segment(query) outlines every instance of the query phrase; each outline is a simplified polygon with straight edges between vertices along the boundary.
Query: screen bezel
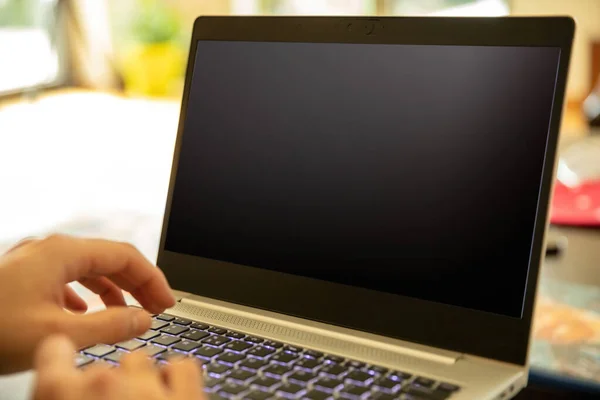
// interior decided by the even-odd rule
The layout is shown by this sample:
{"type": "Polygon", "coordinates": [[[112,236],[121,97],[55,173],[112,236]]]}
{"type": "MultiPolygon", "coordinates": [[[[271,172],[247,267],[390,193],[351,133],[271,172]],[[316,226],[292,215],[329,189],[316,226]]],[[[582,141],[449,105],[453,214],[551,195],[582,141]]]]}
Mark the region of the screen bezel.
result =
{"type": "Polygon", "coordinates": [[[203,296],[392,337],[427,345],[522,365],[526,365],[534,304],[554,173],[558,134],[563,106],[567,74],[575,25],[571,17],[519,17],[483,18],[405,17],[365,18],[357,17],[199,17],[194,25],[189,55],[179,124],[157,263],[175,289],[203,296]],[[524,300],[522,318],[511,317],[309,278],[263,269],[222,262],[165,250],[166,236],[192,77],[198,40],[281,42],[491,46],[543,46],[560,48],[560,57],[539,201],[524,300]],[[390,319],[391,315],[399,315],[395,322],[390,319]],[[257,282],[256,287],[248,282],[257,282]]]}

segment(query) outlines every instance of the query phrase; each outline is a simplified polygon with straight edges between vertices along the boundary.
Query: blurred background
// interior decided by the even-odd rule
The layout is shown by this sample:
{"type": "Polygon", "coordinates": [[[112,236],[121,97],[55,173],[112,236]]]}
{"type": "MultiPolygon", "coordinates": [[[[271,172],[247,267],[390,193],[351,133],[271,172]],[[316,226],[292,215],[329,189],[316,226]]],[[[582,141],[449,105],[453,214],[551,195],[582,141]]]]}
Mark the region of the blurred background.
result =
{"type": "Polygon", "coordinates": [[[185,68],[193,20],[199,15],[253,14],[320,15],[450,15],[458,16],[571,15],[577,19],[577,30],[568,84],[567,100],[561,133],[561,153],[548,256],[544,265],[535,327],[532,363],[541,376],[560,377],[591,386],[600,385],[600,236],[600,144],[595,128],[600,122],[600,0],[170,0],[0,0],[0,207],[0,253],[22,237],[57,232],[132,241],[152,260],[156,257],[174,147],[185,68]]]}

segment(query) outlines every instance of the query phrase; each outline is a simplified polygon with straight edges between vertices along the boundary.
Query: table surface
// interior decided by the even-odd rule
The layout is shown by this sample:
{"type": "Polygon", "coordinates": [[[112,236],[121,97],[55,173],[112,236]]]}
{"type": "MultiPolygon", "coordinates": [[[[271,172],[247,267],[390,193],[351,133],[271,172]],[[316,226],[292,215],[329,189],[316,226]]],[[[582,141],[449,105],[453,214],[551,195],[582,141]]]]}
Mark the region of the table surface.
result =
{"type": "Polygon", "coordinates": [[[568,244],[563,253],[553,257],[547,257],[543,265],[534,328],[534,338],[531,356],[532,366],[563,375],[597,382],[600,386],[600,272],[600,230],[568,227],[551,227],[551,233],[565,237],[568,244]]]}
{"type": "MultiPolygon", "coordinates": [[[[21,103],[0,107],[0,183],[4,193],[13,193],[0,208],[0,252],[22,236],[59,232],[134,242],[149,259],[156,259],[179,111],[178,103],[124,98],[105,94],[87,93],[77,91],[47,97],[30,104],[21,103]],[[102,110],[101,119],[97,110],[102,110]]],[[[552,227],[553,232],[568,237],[568,245],[563,255],[547,259],[543,266],[535,319],[531,361],[533,368],[600,383],[600,272],[600,230],[552,227]]],[[[89,296],[91,303],[100,301],[95,297],[89,296]]]]}

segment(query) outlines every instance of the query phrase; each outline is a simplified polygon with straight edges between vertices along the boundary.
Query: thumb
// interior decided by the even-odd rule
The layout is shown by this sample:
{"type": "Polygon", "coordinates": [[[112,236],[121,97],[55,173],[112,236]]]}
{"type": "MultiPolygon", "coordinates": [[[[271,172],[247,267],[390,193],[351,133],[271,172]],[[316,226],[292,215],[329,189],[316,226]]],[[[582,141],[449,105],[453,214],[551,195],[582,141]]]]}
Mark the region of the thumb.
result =
{"type": "Polygon", "coordinates": [[[150,314],[140,309],[125,307],[109,307],[108,309],[94,313],[82,315],[70,314],[64,314],[64,320],[62,324],[62,329],[63,333],[71,337],[79,347],[82,347],[102,343],[110,344],[121,341],[130,339],[145,332],[150,328],[151,322],[150,314]]]}
{"type": "Polygon", "coordinates": [[[35,366],[37,373],[34,399],[54,400],[65,399],[67,387],[63,382],[69,382],[73,383],[73,375],[76,371],[74,362],[75,346],[66,336],[60,335],[52,335],[40,343],[35,356],[35,366]]]}
{"type": "Polygon", "coordinates": [[[52,335],[41,342],[36,352],[35,361],[35,368],[41,373],[50,370],[58,370],[67,371],[75,368],[74,362],[75,346],[65,335],[52,335]]]}

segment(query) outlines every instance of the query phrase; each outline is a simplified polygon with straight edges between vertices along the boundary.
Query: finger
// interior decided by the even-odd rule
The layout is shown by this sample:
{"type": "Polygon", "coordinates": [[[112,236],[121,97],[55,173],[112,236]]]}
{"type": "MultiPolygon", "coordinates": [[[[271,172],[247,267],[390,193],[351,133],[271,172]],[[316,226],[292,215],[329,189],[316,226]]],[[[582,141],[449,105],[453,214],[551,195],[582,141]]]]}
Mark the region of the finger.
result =
{"type": "Polygon", "coordinates": [[[99,295],[104,304],[108,307],[113,306],[126,306],[127,304],[124,298],[122,290],[106,277],[98,277],[94,278],[82,278],[78,282],[96,294],[99,295]]]}
{"type": "Polygon", "coordinates": [[[118,376],[114,369],[109,365],[102,363],[96,363],[84,371],[83,377],[86,396],[80,398],[105,399],[115,399],[120,398],[114,395],[122,391],[122,380],[118,379],[118,376]]]}
{"type": "Polygon", "coordinates": [[[179,400],[190,399],[203,399],[202,383],[201,378],[201,371],[198,363],[191,359],[186,359],[186,360],[175,362],[165,366],[161,371],[163,378],[175,399],[179,400]]]}
{"type": "Polygon", "coordinates": [[[139,309],[126,307],[111,307],[107,309],[99,312],[83,315],[79,315],[62,313],[58,316],[53,316],[55,326],[57,326],[61,333],[67,334],[75,342],[78,347],[82,347],[92,345],[98,343],[106,343],[110,344],[130,339],[139,335],[145,332],[150,328],[151,320],[150,315],[144,311],[139,309]]]}
{"type": "Polygon", "coordinates": [[[120,362],[120,367],[123,372],[128,373],[150,373],[158,376],[157,368],[155,368],[153,360],[142,350],[128,354],[123,357],[120,362]]]}
{"type": "Polygon", "coordinates": [[[67,284],[64,290],[64,299],[66,308],[74,312],[83,312],[87,311],[88,307],[87,303],[81,298],[71,286],[67,284]]]}
{"type": "Polygon", "coordinates": [[[73,358],[76,350],[74,345],[70,339],[63,335],[52,335],[41,342],[35,356],[35,368],[42,374],[48,371],[55,370],[67,372],[72,372],[76,371],[73,358]]]}
{"type": "Polygon", "coordinates": [[[81,279],[83,277],[91,277],[106,276],[123,289],[131,293],[140,303],[144,307],[154,313],[159,313],[175,304],[175,299],[165,278],[161,271],[155,267],[137,250],[131,245],[98,239],[82,239],[69,237],[61,235],[55,235],[39,242],[40,253],[47,263],[53,266],[69,282],[81,279]]]}
{"type": "Polygon", "coordinates": [[[105,372],[103,371],[109,371],[115,368],[115,365],[112,364],[106,361],[100,359],[92,363],[93,364],[86,365],[84,369],[80,370],[81,371],[85,372],[85,375],[88,376],[96,374],[101,374],[105,372]]]}
{"type": "Polygon", "coordinates": [[[73,358],[75,351],[74,344],[66,337],[62,335],[54,335],[49,337],[41,343],[36,352],[35,359],[35,367],[37,371],[36,386],[34,398],[48,400],[62,399],[66,398],[67,389],[63,382],[74,383],[74,378],[77,372],[75,367],[73,358]]]}
{"type": "Polygon", "coordinates": [[[23,239],[19,241],[5,252],[5,254],[7,254],[35,241],[39,240],[39,238],[32,236],[24,238],[23,239]]]}
{"type": "Polygon", "coordinates": [[[140,350],[122,357],[120,364],[120,372],[124,375],[123,377],[135,387],[137,387],[139,398],[154,398],[167,399],[166,387],[161,378],[159,369],[155,365],[153,359],[149,357],[145,351],[140,350]]]}

